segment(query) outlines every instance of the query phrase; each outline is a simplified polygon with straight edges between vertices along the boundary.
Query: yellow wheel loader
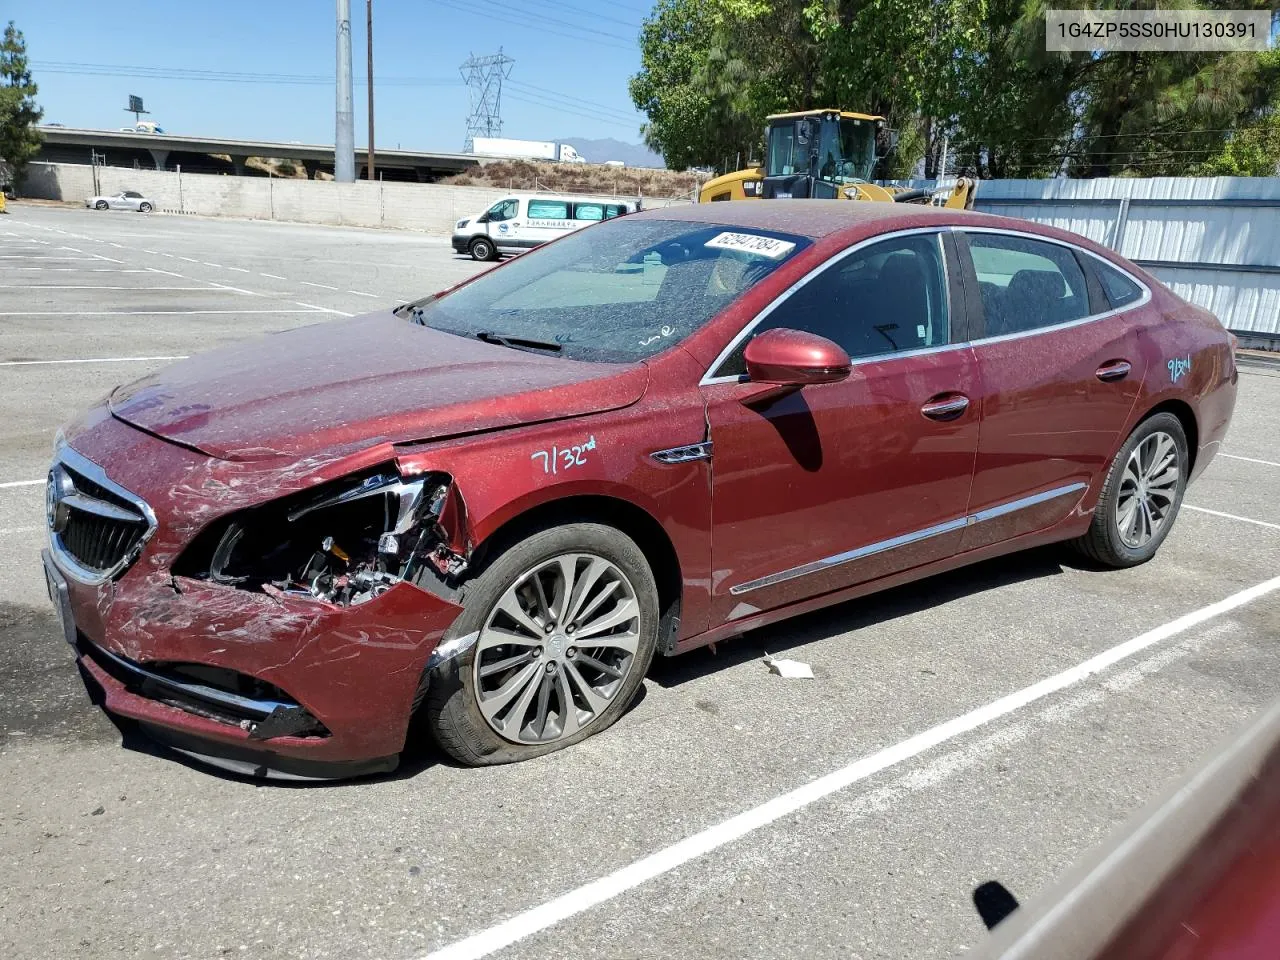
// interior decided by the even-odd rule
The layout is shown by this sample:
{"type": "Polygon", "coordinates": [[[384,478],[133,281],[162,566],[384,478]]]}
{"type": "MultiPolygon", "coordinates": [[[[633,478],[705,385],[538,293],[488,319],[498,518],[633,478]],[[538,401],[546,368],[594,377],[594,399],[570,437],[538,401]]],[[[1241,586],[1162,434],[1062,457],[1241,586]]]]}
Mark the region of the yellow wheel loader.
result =
{"type": "Polygon", "coordinates": [[[699,190],[699,202],[758,199],[818,198],[929,204],[962,209],[972,209],[975,182],[962,178],[947,192],[878,186],[869,179],[876,163],[876,132],[884,123],[883,117],[831,109],[769,115],[765,133],[765,165],[733,172],[709,180],[699,190]]]}

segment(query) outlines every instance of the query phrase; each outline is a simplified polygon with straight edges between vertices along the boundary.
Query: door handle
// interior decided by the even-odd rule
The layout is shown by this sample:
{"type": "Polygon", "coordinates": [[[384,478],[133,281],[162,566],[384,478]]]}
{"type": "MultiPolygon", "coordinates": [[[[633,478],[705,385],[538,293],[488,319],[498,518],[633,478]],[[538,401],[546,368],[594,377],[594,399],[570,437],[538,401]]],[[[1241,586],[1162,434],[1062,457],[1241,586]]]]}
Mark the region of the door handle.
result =
{"type": "Polygon", "coordinates": [[[1112,382],[1124,379],[1131,372],[1131,364],[1123,360],[1109,361],[1098,369],[1095,375],[1101,382],[1112,382]]]}
{"type": "Polygon", "coordinates": [[[960,417],[967,409],[970,402],[968,398],[961,394],[943,394],[928,401],[921,408],[921,412],[925,417],[939,421],[949,421],[960,417]]]}

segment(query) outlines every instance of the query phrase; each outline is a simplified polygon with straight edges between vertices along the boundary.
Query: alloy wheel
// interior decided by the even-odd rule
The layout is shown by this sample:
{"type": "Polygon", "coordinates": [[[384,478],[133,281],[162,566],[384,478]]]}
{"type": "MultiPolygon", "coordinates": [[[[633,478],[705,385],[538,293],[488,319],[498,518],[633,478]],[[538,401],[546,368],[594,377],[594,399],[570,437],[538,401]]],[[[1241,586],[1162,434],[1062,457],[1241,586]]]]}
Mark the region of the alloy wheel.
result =
{"type": "Polygon", "coordinates": [[[504,738],[517,743],[544,744],[570,737],[597,720],[610,704],[632,670],[640,639],[640,608],[632,582],[614,563],[591,553],[571,553],[544,560],[515,579],[492,608],[478,637],[473,665],[474,691],[480,711],[491,728],[504,738]]]}
{"type": "Polygon", "coordinates": [[[1125,466],[1116,503],[1116,520],[1120,537],[1124,544],[1133,549],[1140,549],[1149,543],[1168,523],[1175,506],[1181,477],[1177,445],[1169,433],[1155,432],[1142,440],[1131,452],[1125,466]]]}

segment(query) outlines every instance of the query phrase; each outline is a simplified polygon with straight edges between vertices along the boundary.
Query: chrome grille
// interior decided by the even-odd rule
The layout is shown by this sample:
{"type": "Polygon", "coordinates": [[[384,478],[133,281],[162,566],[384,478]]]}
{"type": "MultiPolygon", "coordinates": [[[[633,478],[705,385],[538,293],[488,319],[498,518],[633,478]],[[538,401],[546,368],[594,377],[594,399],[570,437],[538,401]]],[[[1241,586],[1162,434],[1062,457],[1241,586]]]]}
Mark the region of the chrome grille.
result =
{"type": "Polygon", "coordinates": [[[58,450],[49,475],[46,502],[52,547],[64,569],[77,579],[92,583],[103,582],[119,575],[132,563],[155,528],[154,514],[144,501],[108,479],[100,467],[65,446],[58,450]]]}

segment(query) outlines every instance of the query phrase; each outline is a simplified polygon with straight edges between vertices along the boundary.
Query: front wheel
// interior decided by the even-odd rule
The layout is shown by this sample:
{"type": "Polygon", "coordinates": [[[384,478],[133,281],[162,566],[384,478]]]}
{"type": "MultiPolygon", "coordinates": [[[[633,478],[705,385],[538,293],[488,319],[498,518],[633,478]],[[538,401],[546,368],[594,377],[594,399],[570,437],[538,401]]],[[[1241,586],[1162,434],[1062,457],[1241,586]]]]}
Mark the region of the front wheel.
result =
{"type": "Polygon", "coordinates": [[[108,203],[105,201],[97,201],[94,206],[96,210],[108,210],[108,203]]]}
{"type": "Polygon", "coordinates": [[[477,261],[487,261],[496,259],[496,249],[493,243],[487,238],[477,238],[471,242],[469,249],[471,257],[477,261]]]}
{"type": "Polygon", "coordinates": [[[1141,564],[1152,558],[1170,531],[1183,499],[1189,474],[1189,457],[1185,432],[1177,416],[1162,412],[1140,423],[1116,456],[1107,475],[1089,531],[1076,542],[1077,549],[1104,566],[1120,568],[1141,564]]]}
{"type": "Polygon", "coordinates": [[[152,204],[145,202],[139,205],[139,212],[144,213],[148,213],[152,212],[153,208],[152,204]]]}
{"type": "Polygon", "coordinates": [[[490,765],[528,759],[564,748],[608,727],[627,709],[642,683],[656,649],[659,612],[656,584],[644,554],[632,540],[615,528],[583,521],[544,529],[513,545],[464,587],[463,611],[445,639],[475,634],[475,641],[464,653],[440,666],[427,678],[426,719],[437,743],[456,760],[467,765],[490,765]]]}

